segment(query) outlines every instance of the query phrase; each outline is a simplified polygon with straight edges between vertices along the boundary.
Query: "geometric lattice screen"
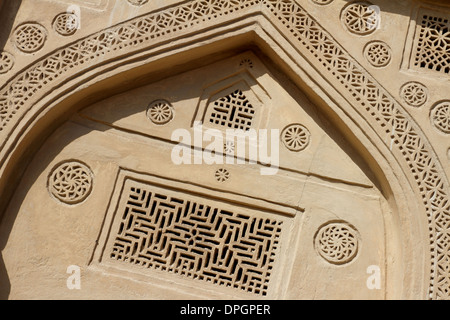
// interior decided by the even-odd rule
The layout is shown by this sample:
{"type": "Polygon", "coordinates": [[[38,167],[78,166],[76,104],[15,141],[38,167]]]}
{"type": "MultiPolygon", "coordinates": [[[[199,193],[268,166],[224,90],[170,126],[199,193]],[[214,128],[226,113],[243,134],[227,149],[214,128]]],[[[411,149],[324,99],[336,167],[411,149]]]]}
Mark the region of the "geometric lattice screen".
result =
{"type": "Polygon", "coordinates": [[[417,68],[426,69],[439,72],[441,73],[450,74],[450,23],[448,18],[440,17],[427,14],[424,14],[419,18],[418,23],[420,30],[418,33],[418,41],[414,49],[413,56],[413,65],[417,68]]]}
{"type": "Polygon", "coordinates": [[[237,90],[232,93],[215,101],[213,106],[210,107],[213,108],[208,122],[225,127],[228,129],[240,130],[247,131],[251,129],[252,124],[255,114],[255,109],[241,90],[237,90]]]}
{"type": "Polygon", "coordinates": [[[107,254],[111,260],[125,264],[137,266],[146,269],[158,270],[183,276],[187,278],[210,283],[264,296],[268,293],[270,280],[279,249],[283,223],[282,219],[266,214],[260,216],[241,212],[238,207],[234,210],[221,208],[220,202],[209,201],[186,194],[164,189],[140,182],[128,180],[118,205],[107,254]]]}

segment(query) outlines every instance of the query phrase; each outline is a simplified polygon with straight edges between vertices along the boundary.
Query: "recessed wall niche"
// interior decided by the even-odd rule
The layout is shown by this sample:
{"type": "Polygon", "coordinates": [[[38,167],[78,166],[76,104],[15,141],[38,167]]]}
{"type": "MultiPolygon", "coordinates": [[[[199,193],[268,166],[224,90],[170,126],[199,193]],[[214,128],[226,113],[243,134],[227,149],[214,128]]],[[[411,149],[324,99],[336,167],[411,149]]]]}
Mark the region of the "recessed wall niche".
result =
{"type": "MultiPolygon", "coordinates": [[[[305,95],[302,91],[293,87],[284,88],[270,61],[264,61],[251,50],[194,68],[105,99],[81,110],[55,132],[40,150],[26,176],[45,176],[58,184],[45,192],[47,199],[54,189],[63,196],[71,181],[82,182],[73,197],[76,205],[60,205],[64,198],[46,203],[36,203],[48,181],[38,179],[30,184],[24,199],[17,198],[13,203],[27,203],[35,208],[34,214],[45,210],[51,223],[45,225],[46,232],[62,234],[79,234],[77,243],[67,239],[57,246],[49,246],[60,264],[66,263],[64,252],[75,252],[73,263],[83,264],[88,275],[98,279],[97,284],[86,284],[94,295],[104,289],[103,280],[118,286],[132,286],[147,297],[158,295],[169,297],[175,293],[183,298],[307,298],[318,292],[310,285],[324,280],[311,270],[320,268],[339,283],[347,282],[344,272],[355,273],[370,262],[385,265],[385,253],[382,205],[384,201],[373,175],[362,163],[352,145],[342,145],[342,135],[305,95]],[[273,159],[277,172],[271,176],[260,174],[269,165],[260,159],[252,163],[250,151],[239,154],[241,145],[234,135],[225,136],[228,129],[239,129],[243,132],[267,130],[277,132],[276,142],[280,145],[273,159]],[[346,255],[337,243],[326,246],[320,241],[321,255],[317,250],[316,235],[322,227],[337,217],[358,229],[358,248],[346,255]],[[196,123],[202,124],[204,132],[213,128],[224,136],[218,158],[231,159],[233,163],[196,163],[196,152],[205,152],[210,141],[206,135],[200,146],[193,138],[200,132],[196,123]],[[175,164],[172,151],[182,142],[171,140],[175,130],[182,130],[191,136],[191,141],[182,141],[183,147],[192,153],[191,163],[175,164]],[[76,167],[76,176],[68,166],[59,174],[59,167],[69,159],[83,159],[89,166],[76,167]],[[343,255],[343,261],[330,263],[331,257],[343,255]],[[86,187],[95,175],[95,189],[86,187]],[[372,252],[374,247],[380,253],[373,262],[372,252]],[[284,128],[292,128],[289,135],[283,136],[284,128]],[[81,261],[88,254],[88,264],[81,261]],[[296,290],[301,287],[308,288],[301,292],[296,290]],[[335,206],[343,200],[346,205],[335,206]]],[[[352,234],[341,228],[342,239],[354,239],[352,234]]],[[[352,281],[356,284],[365,282],[363,273],[352,281]]],[[[381,297],[379,292],[367,292],[368,297],[381,297]]],[[[14,235],[9,239],[14,243],[19,240],[14,235]]],[[[322,296],[333,295],[324,289],[322,296]]],[[[121,290],[110,294],[124,294],[121,290]]]]}

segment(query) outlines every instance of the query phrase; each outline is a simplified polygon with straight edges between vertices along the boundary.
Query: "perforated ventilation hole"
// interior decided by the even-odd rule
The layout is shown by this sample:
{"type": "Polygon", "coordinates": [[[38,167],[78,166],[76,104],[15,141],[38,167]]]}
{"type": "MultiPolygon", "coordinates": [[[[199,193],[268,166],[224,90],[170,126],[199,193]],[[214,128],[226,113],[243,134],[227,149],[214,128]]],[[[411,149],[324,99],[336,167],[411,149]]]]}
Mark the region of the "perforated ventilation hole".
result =
{"type": "Polygon", "coordinates": [[[208,121],[211,123],[230,129],[249,131],[251,128],[256,111],[245,95],[242,90],[238,89],[232,93],[214,102],[213,106],[213,110],[208,121]]]}
{"type": "Polygon", "coordinates": [[[0,74],[3,74],[7,72],[13,68],[14,64],[14,59],[13,55],[7,52],[3,51],[1,51],[0,54],[0,74]]]}
{"type": "Polygon", "coordinates": [[[256,217],[204,204],[194,200],[189,200],[187,196],[178,196],[152,191],[152,187],[150,186],[130,187],[124,192],[125,201],[118,209],[119,226],[116,230],[112,247],[109,256],[113,260],[152,269],[180,275],[189,278],[264,296],[268,293],[270,280],[273,270],[283,223],[275,219],[256,217]]]}
{"type": "MultiPolygon", "coordinates": [[[[444,299],[449,298],[450,288],[450,278],[448,274],[450,262],[446,257],[447,238],[437,237],[448,223],[450,208],[434,206],[437,201],[448,204],[448,187],[445,176],[438,169],[440,164],[427,142],[427,138],[417,126],[410,125],[407,131],[396,131],[396,118],[408,115],[396,102],[394,98],[357,63],[314,18],[295,1],[266,0],[264,3],[273,16],[293,38],[295,45],[309,53],[323,69],[324,75],[329,77],[342,84],[342,89],[352,96],[366,117],[378,125],[382,133],[395,134],[395,147],[399,149],[409,173],[414,177],[424,206],[429,229],[430,263],[429,295],[433,298],[444,299]],[[412,148],[405,141],[416,141],[417,148],[412,148]],[[423,187],[425,179],[428,187],[423,187]]],[[[126,50],[172,33],[184,30],[200,24],[206,20],[233,14],[239,14],[252,6],[261,6],[261,1],[215,1],[199,1],[204,4],[215,3],[206,16],[204,6],[200,8],[197,1],[180,2],[179,5],[170,6],[165,9],[140,16],[120,25],[88,36],[52,52],[35,63],[28,66],[4,86],[0,103],[0,132],[8,131],[11,124],[26,111],[29,100],[39,93],[44,86],[84,65],[91,63],[95,57],[108,55],[126,50]]],[[[413,68],[415,55],[413,50],[411,64],[413,68]]],[[[424,69],[428,65],[424,62],[424,69]]],[[[443,19],[444,24],[449,22],[443,19]]]]}
{"type": "Polygon", "coordinates": [[[440,103],[439,103],[432,109],[431,114],[431,120],[433,124],[437,129],[443,133],[448,134],[450,134],[450,101],[445,101],[440,103]]]}
{"type": "Polygon", "coordinates": [[[283,131],[281,135],[282,141],[288,150],[295,152],[299,152],[307,148],[310,143],[311,139],[311,135],[308,129],[302,125],[298,124],[293,124],[286,127],[283,131]]]}
{"type": "Polygon", "coordinates": [[[367,2],[358,2],[347,5],[342,11],[341,18],[342,22],[347,29],[351,32],[358,35],[367,35],[374,32],[378,27],[380,22],[380,18],[379,14],[372,5],[371,3],[367,2]]]}
{"type": "Polygon", "coordinates": [[[364,54],[369,63],[378,68],[385,67],[391,62],[392,58],[392,52],[390,47],[385,43],[381,41],[374,41],[365,46],[364,54]]]}

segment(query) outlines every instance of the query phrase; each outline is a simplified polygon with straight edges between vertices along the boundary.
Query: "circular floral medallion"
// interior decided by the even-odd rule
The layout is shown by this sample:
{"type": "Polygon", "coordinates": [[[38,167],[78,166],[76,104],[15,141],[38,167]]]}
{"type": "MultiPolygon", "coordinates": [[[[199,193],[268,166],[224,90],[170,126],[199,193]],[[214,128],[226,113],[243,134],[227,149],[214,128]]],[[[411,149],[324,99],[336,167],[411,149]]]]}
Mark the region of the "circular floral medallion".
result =
{"type": "Polygon", "coordinates": [[[148,118],[154,123],[158,125],[162,125],[166,124],[172,120],[174,116],[174,113],[173,108],[170,103],[165,100],[158,100],[153,102],[152,102],[148,108],[147,113],[148,118]]]}
{"type": "Polygon", "coordinates": [[[431,114],[431,119],[434,126],[443,133],[450,134],[450,101],[446,101],[441,103],[440,103],[433,108],[431,114]]]}
{"type": "Polygon", "coordinates": [[[401,88],[400,97],[409,105],[415,107],[419,107],[423,105],[427,102],[428,98],[428,91],[426,87],[422,84],[417,82],[411,82],[406,84],[401,88]]]}
{"type": "Polygon", "coordinates": [[[46,39],[46,32],[44,27],[36,23],[26,23],[19,26],[15,31],[13,35],[13,40],[18,49],[26,53],[31,53],[35,52],[39,50],[44,46],[46,39]]]}
{"type": "Polygon", "coordinates": [[[295,152],[299,152],[307,148],[310,143],[311,137],[310,133],[307,128],[302,125],[298,124],[294,124],[285,128],[282,133],[282,141],[286,147],[291,151],[295,152]]]}
{"type": "Polygon", "coordinates": [[[364,54],[367,60],[375,67],[385,67],[391,62],[392,58],[392,52],[390,47],[385,43],[381,41],[375,41],[370,43],[365,47],[364,54]]]}
{"type": "Polygon", "coordinates": [[[365,35],[369,34],[373,32],[378,28],[380,21],[380,15],[378,11],[373,6],[368,3],[362,2],[354,3],[347,6],[344,9],[341,16],[342,22],[347,29],[351,32],[360,35],[365,35]]]}
{"type": "Polygon", "coordinates": [[[317,234],[315,240],[315,248],[320,256],[330,263],[340,265],[351,262],[356,256],[358,251],[359,245],[358,235],[357,231],[345,223],[331,223],[322,227],[317,234]]]}
{"type": "Polygon", "coordinates": [[[83,201],[88,197],[91,192],[93,183],[93,176],[91,170],[83,163],[76,161],[68,161],[70,162],[65,162],[57,166],[52,172],[48,181],[48,189],[52,196],[64,203],[72,205],[83,201]]]}
{"type": "Polygon", "coordinates": [[[215,174],[216,180],[219,182],[226,182],[224,181],[230,180],[229,179],[231,175],[229,171],[225,169],[222,168],[222,169],[217,170],[215,174]]]}
{"type": "Polygon", "coordinates": [[[77,15],[76,14],[64,12],[56,16],[53,23],[53,27],[58,34],[65,36],[69,36],[74,34],[77,30],[79,26],[79,19],[77,15]]]}
{"type": "Polygon", "coordinates": [[[11,70],[14,64],[14,57],[10,53],[3,51],[4,52],[0,52],[0,74],[3,74],[11,70]]]}

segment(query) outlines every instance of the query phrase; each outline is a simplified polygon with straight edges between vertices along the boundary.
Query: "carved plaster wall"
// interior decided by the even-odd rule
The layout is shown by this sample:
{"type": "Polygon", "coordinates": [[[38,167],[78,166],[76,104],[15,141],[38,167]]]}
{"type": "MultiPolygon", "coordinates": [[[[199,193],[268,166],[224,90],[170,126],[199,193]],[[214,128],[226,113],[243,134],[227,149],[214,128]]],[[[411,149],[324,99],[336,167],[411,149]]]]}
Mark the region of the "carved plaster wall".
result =
{"type": "MultiPolygon", "coordinates": [[[[81,1],[23,0],[19,6],[5,3],[0,14],[12,22],[2,34],[0,60],[0,127],[1,293],[4,298],[118,298],[287,298],[448,299],[450,295],[450,228],[449,171],[450,97],[448,93],[450,4],[410,0],[364,2],[303,0],[81,1]],[[178,128],[195,135],[198,121],[207,129],[280,130],[279,171],[274,177],[259,174],[268,163],[175,165],[171,158],[175,144],[171,137],[178,128]],[[83,290],[71,291],[66,288],[66,268],[72,264],[81,267],[83,290]],[[375,289],[367,282],[374,267],[379,271],[380,285],[375,289]]],[[[224,141],[221,156],[236,159],[236,141],[224,141]]],[[[208,150],[207,144],[199,146],[190,141],[184,150],[208,150]]]]}

